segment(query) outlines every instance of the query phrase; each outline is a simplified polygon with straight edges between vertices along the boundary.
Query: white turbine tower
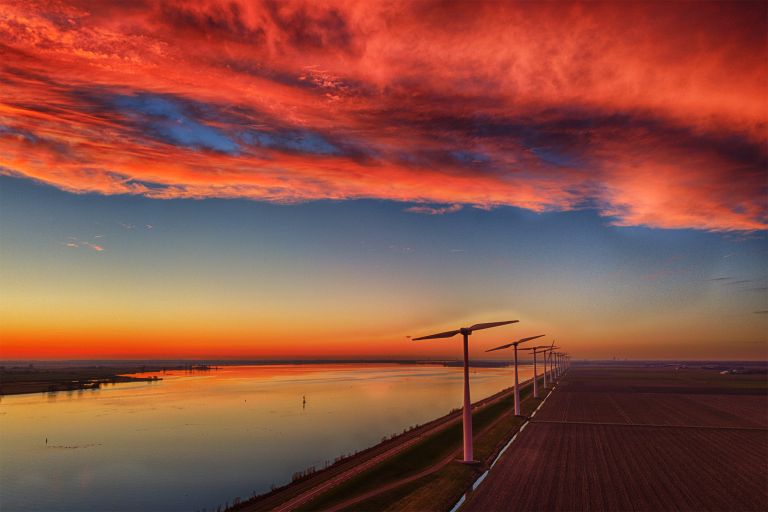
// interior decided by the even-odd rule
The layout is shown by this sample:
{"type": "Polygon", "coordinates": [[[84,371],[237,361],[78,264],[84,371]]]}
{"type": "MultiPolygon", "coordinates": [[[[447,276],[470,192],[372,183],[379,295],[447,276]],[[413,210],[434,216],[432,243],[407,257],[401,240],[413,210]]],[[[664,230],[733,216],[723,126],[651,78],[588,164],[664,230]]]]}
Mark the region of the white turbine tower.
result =
{"type": "Polygon", "coordinates": [[[514,395],[514,414],[520,416],[520,401],[518,377],[518,359],[517,348],[519,344],[545,336],[544,334],[525,338],[503,345],[494,348],[486,351],[488,352],[514,347],[515,376],[514,395]]]}
{"type": "MultiPolygon", "coordinates": [[[[549,372],[550,386],[554,383],[555,379],[555,375],[554,366],[553,356],[554,350],[560,347],[553,345],[545,351],[545,361],[548,360],[549,362],[549,372]]],[[[545,385],[546,388],[546,382],[545,385]]]]}
{"type": "MultiPolygon", "coordinates": [[[[548,351],[551,351],[554,347],[555,340],[553,340],[551,345],[547,349],[542,351],[543,355],[544,372],[543,373],[543,384],[544,388],[547,388],[548,376],[551,381],[551,375],[548,375],[549,371],[547,366],[548,356],[548,351]]],[[[551,364],[550,369],[551,371],[551,364]]]]}
{"type": "Polygon", "coordinates": [[[546,352],[539,349],[547,349],[547,346],[539,346],[535,347],[524,348],[520,350],[531,350],[533,354],[534,360],[534,384],[533,388],[534,394],[533,393],[534,398],[539,398],[538,376],[537,367],[537,354],[546,352]]]}
{"type": "Polygon", "coordinates": [[[471,404],[470,397],[468,355],[468,340],[469,336],[473,331],[495,327],[512,323],[518,322],[518,320],[507,321],[476,324],[470,327],[414,338],[413,341],[441,338],[449,338],[454,336],[459,333],[463,335],[464,389],[463,414],[463,439],[464,457],[463,461],[466,463],[474,463],[473,455],[472,432],[471,404]]]}

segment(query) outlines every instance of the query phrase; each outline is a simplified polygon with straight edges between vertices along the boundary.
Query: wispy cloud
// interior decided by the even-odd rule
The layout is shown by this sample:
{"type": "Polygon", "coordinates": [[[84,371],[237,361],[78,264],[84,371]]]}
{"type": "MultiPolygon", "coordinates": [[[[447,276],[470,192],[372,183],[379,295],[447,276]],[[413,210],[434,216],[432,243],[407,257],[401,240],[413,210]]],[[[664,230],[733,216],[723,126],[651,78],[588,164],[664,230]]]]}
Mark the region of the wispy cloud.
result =
{"type": "Polygon", "coordinates": [[[406,212],[413,213],[432,215],[441,215],[449,213],[454,213],[459,211],[462,209],[462,205],[458,204],[453,204],[453,205],[442,207],[414,206],[405,209],[406,212]]]}
{"type": "MultiPolygon", "coordinates": [[[[65,246],[71,248],[86,248],[98,252],[102,252],[106,249],[102,245],[80,240],[74,237],[68,237],[67,241],[61,244],[65,246]]],[[[93,238],[99,237],[101,235],[97,235],[93,238]]]]}
{"type": "Polygon", "coordinates": [[[675,271],[671,269],[660,269],[660,270],[647,274],[643,277],[647,280],[652,281],[658,281],[675,274],[675,271]]]}
{"type": "Polygon", "coordinates": [[[743,279],[739,280],[735,280],[724,283],[724,284],[729,285],[736,285],[747,284],[756,282],[761,281],[758,279],[743,279]]]}
{"type": "Polygon", "coordinates": [[[682,255],[677,255],[672,255],[664,259],[660,264],[658,269],[643,276],[646,280],[653,281],[657,281],[665,279],[674,275],[688,271],[688,267],[684,264],[682,255]]]}
{"type": "MultiPolygon", "coordinates": [[[[732,277],[717,277],[708,279],[708,281],[714,282],[718,282],[725,287],[739,286],[741,285],[765,283],[768,282],[768,277],[762,277],[739,279],[732,277]]],[[[762,287],[743,288],[744,291],[760,291],[765,290],[768,288],[762,287]]]]}
{"type": "Polygon", "coordinates": [[[768,314],[768,310],[757,310],[759,311],[754,311],[755,314],[768,314]]]}
{"type": "Polygon", "coordinates": [[[82,245],[91,249],[98,252],[101,252],[105,250],[104,247],[97,244],[90,243],[88,242],[82,242],[82,245]]]}
{"type": "Polygon", "coordinates": [[[449,213],[461,205],[488,208],[505,204],[535,211],[564,211],[591,206],[615,225],[697,229],[744,233],[768,228],[765,99],[768,77],[764,3],[704,3],[693,10],[685,3],[484,3],[391,1],[348,4],[322,1],[268,2],[237,0],[148,3],[70,1],[51,3],[8,3],[0,13],[3,54],[0,141],[4,174],[38,180],[71,192],[140,195],[155,198],[242,198],[287,203],[310,200],[375,198],[409,203],[454,205],[445,207],[414,206],[409,211],[431,214],[449,213]]]}
{"type": "Polygon", "coordinates": [[[394,245],[394,244],[388,246],[388,250],[391,252],[402,254],[412,254],[414,251],[413,247],[394,245]]]}

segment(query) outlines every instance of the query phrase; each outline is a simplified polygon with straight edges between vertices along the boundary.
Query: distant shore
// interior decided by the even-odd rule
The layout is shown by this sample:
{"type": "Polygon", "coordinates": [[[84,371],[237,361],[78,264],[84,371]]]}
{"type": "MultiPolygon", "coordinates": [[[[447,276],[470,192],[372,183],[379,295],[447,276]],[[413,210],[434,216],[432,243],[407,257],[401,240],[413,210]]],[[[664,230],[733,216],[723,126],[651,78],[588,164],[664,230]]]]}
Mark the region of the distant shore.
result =
{"type": "Polygon", "coordinates": [[[0,395],[13,395],[35,393],[55,393],[61,391],[70,391],[98,389],[107,384],[135,382],[152,382],[162,380],[161,373],[166,370],[183,368],[168,368],[126,365],[122,366],[78,366],[38,368],[31,364],[26,366],[0,366],[0,395]],[[141,372],[152,372],[158,374],[139,377],[126,375],[141,372]]]}

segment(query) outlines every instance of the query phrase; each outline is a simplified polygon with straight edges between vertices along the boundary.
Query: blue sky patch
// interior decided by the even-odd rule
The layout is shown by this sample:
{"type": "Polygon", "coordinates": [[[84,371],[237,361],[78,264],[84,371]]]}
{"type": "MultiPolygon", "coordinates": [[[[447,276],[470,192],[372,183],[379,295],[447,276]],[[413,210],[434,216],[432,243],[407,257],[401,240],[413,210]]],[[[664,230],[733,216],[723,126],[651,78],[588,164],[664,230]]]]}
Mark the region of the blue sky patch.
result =
{"type": "Polygon", "coordinates": [[[272,149],[310,153],[322,155],[338,155],[342,153],[339,148],[332,144],[321,135],[307,130],[288,130],[279,132],[269,132],[251,131],[243,133],[241,137],[247,144],[253,144],[272,149]]]}
{"type": "Polygon", "coordinates": [[[148,94],[120,95],[114,97],[114,104],[138,122],[153,135],[168,143],[195,149],[206,149],[228,153],[236,153],[239,148],[237,144],[220,130],[196,120],[190,110],[183,103],[164,96],[148,94]]]}

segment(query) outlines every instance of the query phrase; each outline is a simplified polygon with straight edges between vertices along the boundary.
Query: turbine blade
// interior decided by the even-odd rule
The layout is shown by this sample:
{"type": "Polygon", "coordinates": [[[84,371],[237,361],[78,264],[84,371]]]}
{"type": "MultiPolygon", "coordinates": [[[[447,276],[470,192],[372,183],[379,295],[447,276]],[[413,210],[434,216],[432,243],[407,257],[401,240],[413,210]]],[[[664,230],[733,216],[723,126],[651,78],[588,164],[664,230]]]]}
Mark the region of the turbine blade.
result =
{"type": "Polygon", "coordinates": [[[514,344],[511,343],[509,344],[502,345],[485,351],[488,352],[489,352],[503,349],[508,348],[514,344]]]}
{"type": "Polygon", "coordinates": [[[544,334],[540,335],[523,338],[517,341],[517,343],[521,343],[529,341],[535,339],[545,336],[544,334]]]}
{"type": "Polygon", "coordinates": [[[482,323],[473,325],[469,329],[472,331],[483,329],[485,329],[512,323],[519,322],[519,320],[514,320],[510,321],[495,322],[487,323],[482,323]]]}
{"type": "Polygon", "coordinates": [[[451,330],[453,331],[448,331],[430,335],[420,337],[416,338],[411,338],[415,341],[429,339],[444,338],[448,338],[453,336],[461,332],[460,330],[451,330]]]}

